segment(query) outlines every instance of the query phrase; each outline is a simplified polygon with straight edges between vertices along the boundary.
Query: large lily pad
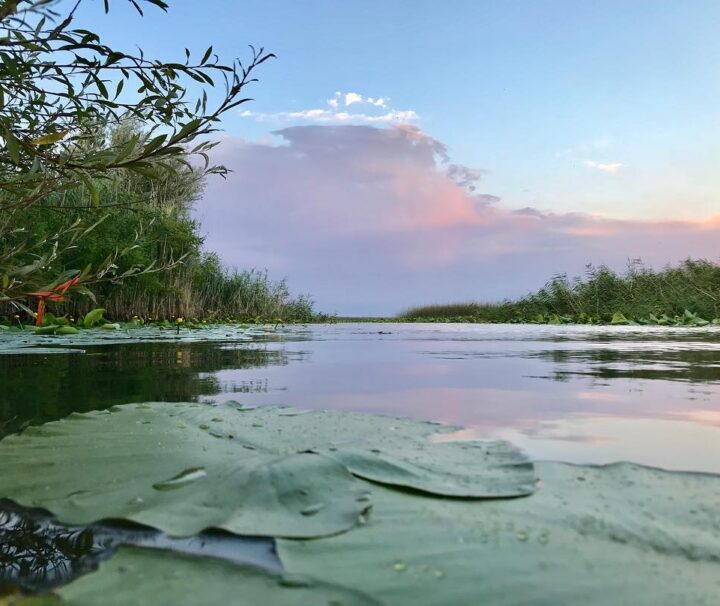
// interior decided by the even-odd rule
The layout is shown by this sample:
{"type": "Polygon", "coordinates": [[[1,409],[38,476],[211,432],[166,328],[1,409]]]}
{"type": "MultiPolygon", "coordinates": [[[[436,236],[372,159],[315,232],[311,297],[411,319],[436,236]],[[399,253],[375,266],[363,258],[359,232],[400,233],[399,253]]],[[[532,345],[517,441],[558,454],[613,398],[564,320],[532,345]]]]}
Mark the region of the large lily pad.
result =
{"type": "Polygon", "coordinates": [[[625,603],[640,606],[715,605],[720,595],[720,476],[666,472],[624,463],[605,467],[580,467],[558,463],[541,463],[536,466],[542,485],[531,498],[481,501],[435,498],[377,486],[373,488],[374,509],[367,524],[341,536],[311,541],[278,540],[279,554],[287,570],[362,590],[387,605],[424,605],[491,604],[495,606],[564,605],[606,606],[625,603]]]}
{"type": "Polygon", "coordinates": [[[294,451],[300,450],[316,452],[333,458],[345,465],[354,475],[380,483],[400,486],[447,496],[481,498],[515,497],[531,494],[536,486],[532,463],[515,447],[506,442],[432,442],[431,438],[458,428],[407,419],[334,411],[302,411],[291,408],[264,407],[244,412],[246,425],[239,429],[243,440],[258,447],[294,451]]]}
{"type": "Polygon", "coordinates": [[[411,420],[326,411],[307,412],[286,408],[243,409],[236,404],[213,408],[202,404],[154,404],[116,406],[111,410],[76,415],[0,440],[0,495],[30,507],[40,507],[53,513],[62,523],[79,524],[117,517],[158,528],[173,536],[189,536],[211,526],[239,534],[290,537],[313,537],[338,533],[353,527],[369,507],[370,496],[359,489],[349,472],[376,481],[451,496],[491,497],[528,495],[534,488],[533,468],[517,450],[505,444],[429,443],[428,436],[447,429],[411,420]]]}
{"type": "Polygon", "coordinates": [[[213,408],[195,404],[142,404],[116,407],[109,411],[74,414],[63,420],[32,428],[20,435],[9,436],[0,442],[0,495],[25,506],[45,508],[65,524],[83,524],[116,517],[155,527],[173,536],[188,536],[210,527],[245,535],[308,537],[327,535],[344,531],[355,525],[369,505],[366,493],[358,490],[358,481],[337,461],[318,454],[262,450],[243,440],[237,429],[247,429],[241,413],[231,408],[225,412],[235,414],[234,423],[225,423],[213,408]]]}
{"type": "Polygon", "coordinates": [[[3,331],[0,335],[0,354],[36,353],[35,349],[43,349],[43,353],[66,353],[68,347],[77,348],[100,345],[164,342],[176,342],[180,343],[213,341],[228,342],[247,342],[267,334],[261,327],[245,329],[230,325],[224,325],[192,330],[183,328],[179,332],[172,328],[147,327],[123,328],[116,330],[104,330],[99,328],[79,330],[76,334],[62,335],[50,335],[36,334],[32,328],[21,330],[14,328],[3,331]]]}
{"type": "Polygon", "coordinates": [[[134,548],[121,548],[113,558],[101,564],[98,571],[82,577],[57,591],[63,603],[79,606],[161,606],[197,606],[201,604],[211,606],[271,604],[275,606],[295,606],[299,604],[350,606],[370,606],[379,603],[359,592],[306,578],[282,576],[255,567],[235,565],[221,560],[183,555],[160,551],[134,548]]]}
{"type": "Polygon", "coordinates": [[[461,442],[429,443],[418,440],[404,440],[383,450],[376,448],[347,447],[333,450],[321,449],[316,450],[334,458],[345,465],[354,475],[380,483],[404,487],[445,496],[479,498],[494,498],[524,496],[531,494],[535,488],[533,464],[516,448],[506,442],[461,442]]]}

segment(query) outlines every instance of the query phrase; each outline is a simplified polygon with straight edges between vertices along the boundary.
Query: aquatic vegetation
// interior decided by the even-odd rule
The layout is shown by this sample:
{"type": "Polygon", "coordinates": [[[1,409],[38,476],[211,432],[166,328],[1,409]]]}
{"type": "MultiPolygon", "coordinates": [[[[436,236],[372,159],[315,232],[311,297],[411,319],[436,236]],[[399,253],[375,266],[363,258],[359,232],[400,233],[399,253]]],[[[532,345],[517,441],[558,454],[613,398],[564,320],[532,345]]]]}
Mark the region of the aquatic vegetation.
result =
{"type": "Polygon", "coordinates": [[[218,418],[218,412],[207,406],[154,404],[116,407],[110,411],[75,414],[62,421],[29,428],[19,436],[8,436],[0,444],[4,469],[0,473],[3,495],[23,505],[48,509],[64,524],[85,524],[104,519],[125,519],[157,528],[173,536],[189,536],[211,527],[246,535],[277,536],[319,536],[336,533],[352,527],[369,505],[360,499],[357,482],[344,466],[329,457],[294,449],[265,448],[252,442],[252,426],[243,421],[237,410],[225,410],[228,422],[218,418]]]}
{"type": "Polygon", "coordinates": [[[430,498],[368,484],[373,492],[373,510],[368,523],[342,535],[311,541],[278,540],[278,552],[286,570],[363,591],[385,605],[433,605],[482,604],[503,605],[536,604],[605,606],[610,603],[646,605],[711,604],[717,597],[720,568],[720,537],[717,521],[720,510],[720,477],[697,474],[672,473],[625,463],[600,467],[589,467],[544,462],[535,464],[541,484],[532,497],[483,501],[430,498]]]}
{"type": "MultiPolygon", "coordinates": [[[[334,604],[352,606],[371,606],[380,604],[362,592],[313,579],[270,571],[247,565],[240,565],[216,559],[179,554],[165,551],[122,547],[110,561],[101,563],[99,569],[57,590],[55,596],[44,599],[47,606],[75,605],[82,606],[124,606],[147,603],[148,596],[161,596],[162,603],[177,606],[196,606],[200,604],[271,604],[275,606],[295,606],[299,604],[334,604]]],[[[29,600],[17,606],[31,606],[36,603],[29,600]]]]}
{"type": "Polygon", "coordinates": [[[718,589],[720,553],[720,477],[705,474],[673,473],[626,463],[598,467],[553,463],[530,463],[506,444],[469,443],[468,448],[444,451],[454,443],[427,441],[454,428],[409,420],[348,413],[277,408],[250,409],[237,405],[154,404],[120,406],[108,411],[73,416],[0,440],[0,497],[51,511],[61,522],[74,523],[110,517],[137,521],[159,528],[173,527],[183,535],[213,524],[237,532],[274,536],[283,570],[126,546],[96,571],[69,583],[45,599],[76,604],[134,603],[159,592],[177,604],[226,603],[228,591],[241,581],[252,603],[326,599],[348,604],[499,604],[540,603],[605,605],[609,595],[623,603],[664,605],[712,603],[718,589]],[[477,487],[470,499],[456,491],[462,485],[477,487]],[[516,490],[484,490],[496,483],[516,490]],[[443,466],[448,476],[444,485],[438,476],[443,466]]]}
{"type": "Polygon", "coordinates": [[[570,323],[593,324],[637,324],[688,326],[703,326],[709,323],[720,323],[720,264],[705,260],[688,259],[681,264],[654,271],[637,262],[630,263],[624,274],[618,274],[604,266],[596,267],[588,266],[585,276],[571,279],[564,275],[554,276],[542,289],[515,300],[507,300],[497,303],[470,303],[422,306],[408,310],[399,315],[399,320],[441,322],[492,322],[565,324],[570,323]]]}

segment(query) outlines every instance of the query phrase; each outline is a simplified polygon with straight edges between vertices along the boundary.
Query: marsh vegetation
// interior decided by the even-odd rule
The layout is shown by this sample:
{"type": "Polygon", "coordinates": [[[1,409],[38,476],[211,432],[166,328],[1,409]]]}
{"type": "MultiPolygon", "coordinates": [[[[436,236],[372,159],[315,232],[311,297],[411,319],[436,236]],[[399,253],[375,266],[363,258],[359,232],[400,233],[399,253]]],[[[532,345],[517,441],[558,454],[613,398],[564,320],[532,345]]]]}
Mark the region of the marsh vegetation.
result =
{"type": "Polygon", "coordinates": [[[533,323],[628,324],[698,326],[720,322],[720,264],[709,260],[687,259],[682,263],[659,270],[654,270],[638,261],[630,263],[625,272],[620,273],[604,266],[588,266],[584,276],[571,278],[564,274],[555,276],[542,288],[518,299],[492,303],[471,302],[467,303],[429,305],[409,309],[400,314],[399,319],[409,321],[490,322],[533,323]]]}

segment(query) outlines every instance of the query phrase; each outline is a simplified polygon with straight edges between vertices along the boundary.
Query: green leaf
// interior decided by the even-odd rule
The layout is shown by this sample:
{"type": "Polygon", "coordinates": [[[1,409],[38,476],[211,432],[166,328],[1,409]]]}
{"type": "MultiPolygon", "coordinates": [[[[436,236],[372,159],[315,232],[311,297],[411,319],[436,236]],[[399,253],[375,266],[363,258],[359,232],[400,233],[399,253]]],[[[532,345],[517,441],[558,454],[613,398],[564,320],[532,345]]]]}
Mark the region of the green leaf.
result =
{"type": "Polygon", "coordinates": [[[291,408],[264,407],[243,413],[243,418],[256,427],[243,438],[256,447],[313,451],[335,459],[347,467],[354,475],[380,483],[401,486],[427,492],[455,497],[488,498],[523,496],[533,492],[535,481],[533,466],[519,450],[506,442],[433,442],[429,439],[458,428],[404,419],[394,419],[390,425],[385,417],[334,411],[302,411],[291,408]]]}
{"type": "Polygon", "coordinates": [[[71,335],[78,334],[79,330],[73,326],[69,326],[65,325],[67,326],[60,326],[55,333],[55,334],[60,335],[71,335]]]}
{"type": "Polygon", "coordinates": [[[623,313],[619,312],[615,312],[612,317],[610,324],[615,325],[625,325],[630,324],[630,321],[625,317],[623,313]]]}
{"type": "Polygon", "coordinates": [[[65,138],[70,132],[69,128],[68,130],[59,131],[54,133],[48,134],[35,138],[30,141],[33,145],[46,145],[53,144],[65,138]]]}
{"type": "Polygon", "coordinates": [[[90,328],[98,324],[102,320],[105,309],[103,308],[97,308],[92,310],[85,315],[83,323],[85,328],[90,328]]]}
{"type": "Polygon", "coordinates": [[[7,497],[24,506],[45,508],[65,524],[85,524],[104,519],[124,519],[154,527],[174,536],[189,536],[211,527],[243,535],[313,537],[335,534],[356,526],[369,504],[354,477],[339,463],[330,458],[293,449],[272,450],[255,447],[245,439],[255,428],[235,407],[218,408],[205,405],[156,403],[115,407],[110,411],[74,414],[64,420],[28,429],[22,435],[11,435],[0,441],[0,498],[7,497]]]}
{"type": "Polygon", "coordinates": [[[278,551],[286,571],[363,591],[381,602],[395,606],[445,606],[485,604],[496,606],[541,605],[566,606],[607,606],[612,603],[639,606],[676,606],[680,604],[713,604],[717,601],[720,540],[716,522],[720,519],[720,477],[705,474],[673,473],[625,463],[602,467],[584,467],[558,463],[536,463],[542,486],[529,498],[479,501],[434,498],[367,484],[373,491],[373,509],[368,523],[343,535],[310,541],[278,539],[278,551]]]}
{"type": "Polygon", "coordinates": [[[100,203],[99,193],[92,180],[92,179],[83,173],[79,173],[80,178],[87,189],[91,199],[93,206],[98,207],[100,203]]]}
{"type": "Polygon", "coordinates": [[[199,127],[203,122],[199,119],[193,119],[181,127],[181,129],[172,137],[171,142],[174,143],[182,140],[190,134],[199,127]]]}
{"type": "Polygon", "coordinates": [[[470,441],[435,443],[408,438],[398,440],[389,435],[382,446],[376,437],[388,433],[377,428],[379,432],[355,441],[360,444],[343,446],[332,451],[321,449],[317,451],[332,457],[342,463],[356,476],[384,484],[399,486],[444,496],[478,498],[491,498],[525,496],[531,494],[535,488],[535,480],[532,463],[527,460],[518,449],[506,442],[482,442],[470,441]],[[362,445],[369,440],[373,446],[362,445]]]}
{"type": "Polygon", "coordinates": [[[151,154],[163,145],[168,136],[164,135],[159,135],[147,143],[144,147],[142,151],[142,155],[147,155],[151,154]]]}
{"type": "Polygon", "coordinates": [[[380,604],[360,592],[301,577],[295,577],[267,571],[253,566],[236,564],[212,558],[205,558],[151,549],[121,547],[109,561],[102,562],[98,570],[85,575],[56,591],[59,596],[74,606],[127,606],[133,604],[170,604],[177,606],[221,605],[252,606],[263,604],[278,606],[316,605],[369,606],[380,604]]]}
{"type": "Polygon", "coordinates": [[[19,142],[11,131],[5,129],[4,134],[5,143],[7,150],[8,154],[11,160],[16,164],[20,163],[20,149],[19,142]]]}

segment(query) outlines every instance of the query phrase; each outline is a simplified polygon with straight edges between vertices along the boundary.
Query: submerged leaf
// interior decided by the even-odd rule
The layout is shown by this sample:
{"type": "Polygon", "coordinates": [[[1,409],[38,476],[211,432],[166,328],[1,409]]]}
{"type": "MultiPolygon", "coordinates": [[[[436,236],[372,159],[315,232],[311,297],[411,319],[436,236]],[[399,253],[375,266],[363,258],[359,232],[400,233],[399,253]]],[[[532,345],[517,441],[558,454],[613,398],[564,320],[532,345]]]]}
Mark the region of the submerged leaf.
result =
{"type": "Polygon", "coordinates": [[[680,604],[716,604],[720,588],[720,476],[667,472],[624,463],[603,467],[584,467],[558,463],[537,463],[541,486],[531,498],[479,501],[437,498],[373,486],[373,511],[367,524],[342,535],[310,541],[278,540],[278,551],[286,570],[364,591],[381,602],[401,606],[454,606],[460,604],[587,606],[630,604],[634,606],[676,606],[680,604]]]}
{"type": "Polygon", "coordinates": [[[247,426],[237,428],[239,438],[257,447],[314,451],[333,458],[345,465],[354,475],[380,483],[400,486],[447,496],[477,498],[492,498],[524,496],[533,493],[535,481],[532,463],[515,447],[506,442],[432,442],[428,439],[456,428],[406,419],[397,419],[372,415],[333,411],[301,411],[290,408],[263,407],[243,413],[247,426]]]}
{"type": "Polygon", "coordinates": [[[358,482],[339,462],[318,454],[262,449],[247,449],[242,439],[229,439],[241,433],[246,413],[234,411],[239,426],[230,430],[229,419],[220,426],[210,420],[218,413],[210,406],[158,403],[114,407],[111,411],[74,414],[64,420],[30,428],[20,435],[10,435],[0,442],[0,495],[29,507],[42,507],[66,524],[85,524],[104,519],[121,518],[154,527],[174,536],[189,536],[208,528],[219,528],[238,534],[260,536],[314,537],[342,532],[354,526],[370,505],[359,500],[358,482]],[[319,503],[324,504],[313,516],[307,516],[306,509],[319,503]]]}
{"type": "Polygon", "coordinates": [[[393,445],[385,452],[379,449],[341,448],[335,451],[318,450],[342,462],[355,476],[384,484],[395,485],[446,496],[476,498],[495,498],[531,495],[535,488],[533,465],[518,449],[506,442],[460,442],[428,443],[417,440],[402,440],[393,445]]]}
{"type": "Polygon", "coordinates": [[[359,591],[336,586],[309,578],[301,578],[296,582],[285,582],[282,575],[251,566],[235,564],[217,559],[192,556],[157,550],[121,547],[116,555],[108,561],[101,563],[99,569],[76,580],[56,592],[66,603],[75,606],[127,606],[133,604],[171,604],[175,606],[225,606],[231,604],[239,606],[256,606],[261,603],[276,606],[294,606],[300,604],[334,604],[346,606],[370,606],[379,604],[359,591]]]}

